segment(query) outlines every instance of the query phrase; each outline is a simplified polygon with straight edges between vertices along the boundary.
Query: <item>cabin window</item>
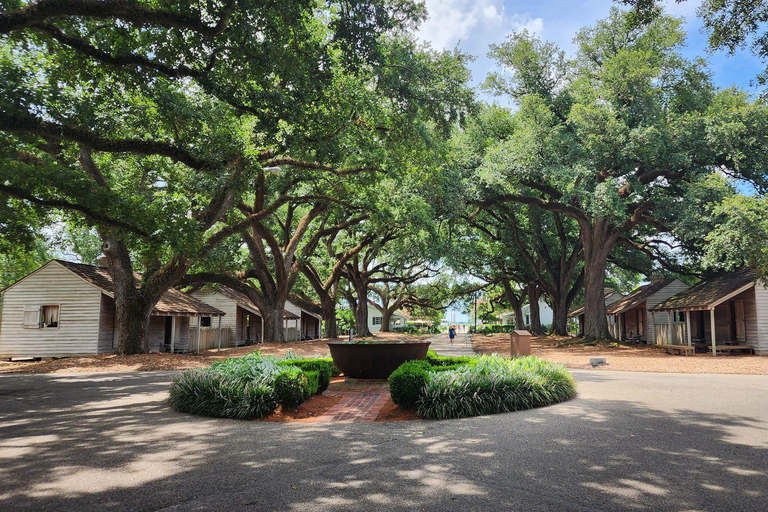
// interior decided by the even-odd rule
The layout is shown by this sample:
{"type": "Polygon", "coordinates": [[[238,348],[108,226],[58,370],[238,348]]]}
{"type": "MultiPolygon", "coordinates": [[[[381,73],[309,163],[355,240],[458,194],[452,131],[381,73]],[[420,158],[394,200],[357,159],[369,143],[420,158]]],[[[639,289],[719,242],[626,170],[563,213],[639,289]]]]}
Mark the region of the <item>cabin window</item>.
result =
{"type": "Polygon", "coordinates": [[[211,317],[201,317],[200,319],[200,323],[201,327],[211,327],[211,323],[212,321],[211,317]]]}
{"type": "Polygon", "coordinates": [[[401,322],[401,319],[397,318],[392,321],[392,324],[396,326],[399,326],[401,322]]]}
{"type": "Polygon", "coordinates": [[[48,305],[46,306],[42,306],[42,313],[41,317],[42,323],[42,327],[49,328],[54,328],[58,327],[59,319],[59,305],[48,305]]]}
{"type": "Polygon", "coordinates": [[[382,325],[382,317],[380,316],[375,316],[373,317],[372,318],[372,324],[375,325],[382,325]]]}
{"type": "Polygon", "coordinates": [[[23,327],[26,329],[37,329],[41,327],[41,312],[40,307],[28,308],[25,307],[24,312],[23,327]]]}
{"type": "Polygon", "coordinates": [[[682,323],[685,322],[685,312],[674,312],[673,315],[673,321],[682,323]]]}

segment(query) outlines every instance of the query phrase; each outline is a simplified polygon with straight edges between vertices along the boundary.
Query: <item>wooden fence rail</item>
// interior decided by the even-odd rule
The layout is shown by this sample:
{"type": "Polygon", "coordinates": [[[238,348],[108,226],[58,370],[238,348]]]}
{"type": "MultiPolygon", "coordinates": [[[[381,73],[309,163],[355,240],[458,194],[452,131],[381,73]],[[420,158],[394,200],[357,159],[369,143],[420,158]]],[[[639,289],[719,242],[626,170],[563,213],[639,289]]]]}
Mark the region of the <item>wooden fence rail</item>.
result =
{"type": "MultiPolygon", "coordinates": [[[[204,350],[218,347],[218,329],[215,327],[203,327],[200,334],[200,350],[204,350]]],[[[230,346],[230,343],[234,341],[234,335],[231,328],[221,328],[221,347],[225,348],[230,346]]],[[[189,351],[194,352],[197,348],[197,327],[190,327],[190,334],[189,351]]]]}

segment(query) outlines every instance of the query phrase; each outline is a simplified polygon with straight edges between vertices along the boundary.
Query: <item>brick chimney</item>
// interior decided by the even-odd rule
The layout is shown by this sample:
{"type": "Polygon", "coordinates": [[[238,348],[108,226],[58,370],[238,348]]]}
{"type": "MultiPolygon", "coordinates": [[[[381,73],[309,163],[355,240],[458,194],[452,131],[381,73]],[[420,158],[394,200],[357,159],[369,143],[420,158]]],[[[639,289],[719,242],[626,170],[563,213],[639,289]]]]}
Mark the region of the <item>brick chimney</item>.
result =
{"type": "Polygon", "coordinates": [[[102,254],[97,259],[97,266],[107,268],[108,264],[106,256],[102,254]]]}
{"type": "Polygon", "coordinates": [[[666,277],[662,274],[654,274],[650,276],[650,283],[653,284],[663,281],[666,277]]]}

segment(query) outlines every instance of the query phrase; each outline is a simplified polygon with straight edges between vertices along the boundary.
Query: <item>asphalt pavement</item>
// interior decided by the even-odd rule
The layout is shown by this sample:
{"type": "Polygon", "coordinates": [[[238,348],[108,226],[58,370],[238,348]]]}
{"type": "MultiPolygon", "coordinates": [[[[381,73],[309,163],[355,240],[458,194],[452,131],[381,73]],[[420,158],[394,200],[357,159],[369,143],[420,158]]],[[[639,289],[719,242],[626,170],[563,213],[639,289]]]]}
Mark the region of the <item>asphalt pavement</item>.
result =
{"type": "Polygon", "coordinates": [[[291,424],[199,418],[173,412],[164,404],[170,373],[0,375],[0,510],[196,511],[201,510],[330,510],[339,511],[416,510],[767,510],[768,498],[768,376],[692,375],[577,371],[578,397],[569,402],[536,410],[459,420],[361,424],[291,424]]]}

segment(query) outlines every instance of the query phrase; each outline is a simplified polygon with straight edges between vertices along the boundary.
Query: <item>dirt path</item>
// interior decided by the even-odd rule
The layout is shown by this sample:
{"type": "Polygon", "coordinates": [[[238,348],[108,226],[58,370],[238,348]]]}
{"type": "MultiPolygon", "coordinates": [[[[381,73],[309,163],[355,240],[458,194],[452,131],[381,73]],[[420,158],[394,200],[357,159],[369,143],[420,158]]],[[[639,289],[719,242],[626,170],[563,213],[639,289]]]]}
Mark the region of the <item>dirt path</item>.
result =
{"type": "MultiPolygon", "coordinates": [[[[532,338],[532,354],[547,360],[561,363],[570,368],[579,369],[591,369],[589,357],[605,357],[608,364],[599,369],[605,370],[647,372],[674,373],[750,374],[759,375],[768,375],[768,357],[748,355],[719,355],[715,357],[708,353],[689,356],[671,355],[656,347],[643,345],[633,346],[584,346],[574,343],[574,338],[566,337],[545,336],[532,338]]],[[[509,355],[510,347],[509,334],[496,334],[492,335],[474,335],[472,341],[475,352],[485,354],[497,353],[501,355],[509,355]]]]}
{"type": "MultiPolygon", "coordinates": [[[[155,353],[125,356],[110,354],[95,356],[64,358],[40,361],[20,362],[0,361],[0,373],[62,373],[182,370],[207,366],[218,360],[234,357],[239,357],[255,351],[260,351],[265,355],[273,355],[282,357],[290,351],[298,357],[306,357],[316,355],[327,356],[329,353],[327,343],[331,339],[322,339],[283,343],[266,343],[258,345],[223,349],[219,352],[214,349],[204,351],[199,354],[179,354],[155,353]]],[[[424,336],[416,336],[392,333],[378,333],[370,339],[418,339],[424,336]]]]}

